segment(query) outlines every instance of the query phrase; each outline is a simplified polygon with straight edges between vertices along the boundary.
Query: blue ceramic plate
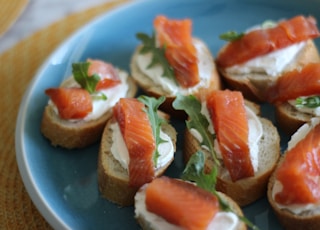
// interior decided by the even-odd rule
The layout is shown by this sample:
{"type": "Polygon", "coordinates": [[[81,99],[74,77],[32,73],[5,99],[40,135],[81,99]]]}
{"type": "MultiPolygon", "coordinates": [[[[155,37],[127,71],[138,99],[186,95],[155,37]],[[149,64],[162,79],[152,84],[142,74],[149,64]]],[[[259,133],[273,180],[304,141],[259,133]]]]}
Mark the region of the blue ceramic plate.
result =
{"type": "MultiPolygon", "coordinates": [[[[202,39],[207,43],[211,51],[215,55],[224,42],[218,39],[218,35],[229,30],[242,31],[251,26],[262,22],[267,19],[275,19],[288,18],[298,14],[313,15],[320,21],[320,0],[298,0],[185,0],[162,0],[156,1],[151,0],[134,2],[112,11],[88,24],[65,42],[52,54],[39,70],[26,93],[21,105],[16,128],[16,149],[18,165],[25,185],[30,196],[37,207],[49,223],[56,229],[140,229],[134,218],[132,207],[120,208],[101,198],[97,184],[97,164],[98,144],[85,149],[72,151],[52,147],[46,139],[40,133],[40,123],[43,110],[48,98],[44,94],[44,90],[49,87],[58,86],[62,80],[71,74],[71,63],[84,60],[89,57],[103,59],[129,71],[129,64],[130,58],[135,48],[139,43],[135,36],[136,32],[152,33],[152,21],[156,15],[163,14],[173,18],[191,18],[193,22],[193,35],[202,39]]],[[[266,199],[262,199],[243,209],[246,216],[262,229],[281,229],[266,199]]],[[[181,153],[182,137],[180,132],[178,143],[177,157],[166,173],[170,176],[178,178],[183,168],[181,153]]],[[[273,120],[273,111],[271,107],[263,105],[263,115],[273,120]]],[[[178,131],[182,131],[184,122],[173,121],[178,131]]],[[[283,149],[288,138],[282,134],[283,149]]]]}

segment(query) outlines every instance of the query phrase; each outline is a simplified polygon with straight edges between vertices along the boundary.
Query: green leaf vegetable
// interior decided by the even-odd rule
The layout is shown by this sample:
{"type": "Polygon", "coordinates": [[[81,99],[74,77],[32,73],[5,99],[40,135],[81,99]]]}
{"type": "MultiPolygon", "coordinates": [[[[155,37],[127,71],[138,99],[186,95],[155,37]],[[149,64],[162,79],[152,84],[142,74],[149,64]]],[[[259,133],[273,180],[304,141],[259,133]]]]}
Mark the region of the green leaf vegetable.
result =
{"type": "Polygon", "coordinates": [[[192,95],[185,96],[178,94],[176,98],[173,103],[173,107],[178,110],[183,110],[188,114],[189,118],[189,119],[186,123],[188,129],[195,129],[199,132],[202,137],[202,141],[200,144],[205,146],[208,148],[212,155],[212,157],[214,161],[217,166],[221,164],[220,163],[217,157],[214,149],[213,142],[215,137],[208,131],[209,123],[207,119],[201,112],[201,103],[192,95]]]}
{"type": "Polygon", "coordinates": [[[192,155],[187,164],[186,167],[182,173],[181,179],[191,181],[196,183],[198,187],[199,187],[212,193],[215,191],[216,180],[217,174],[217,168],[213,167],[211,172],[208,174],[204,172],[205,163],[205,159],[204,155],[202,151],[197,151],[196,153],[192,155]]]}
{"type": "Polygon", "coordinates": [[[296,100],[296,106],[298,107],[315,108],[320,106],[320,96],[312,96],[308,97],[298,97],[296,100]]]}
{"type": "Polygon", "coordinates": [[[154,33],[151,37],[143,33],[137,33],[136,37],[141,41],[143,45],[140,51],[141,54],[145,54],[150,52],[152,55],[152,60],[148,66],[147,68],[150,68],[154,66],[159,65],[163,68],[164,71],[162,75],[164,77],[166,77],[172,80],[177,84],[173,69],[165,57],[165,47],[157,47],[156,45],[156,41],[154,33]]]}
{"type": "Polygon", "coordinates": [[[246,33],[239,33],[235,31],[230,31],[226,32],[220,35],[219,36],[220,39],[231,42],[234,41],[241,39],[244,35],[246,33]]]}
{"type": "MultiPolygon", "coordinates": [[[[201,150],[192,155],[187,164],[182,174],[181,179],[190,181],[195,182],[197,186],[214,194],[218,199],[219,205],[221,209],[226,212],[234,212],[228,203],[223,200],[220,195],[215,189],[217,173],[217,168],[213,167],[210,173],[205,173],[204,169],[205,167],[205,159],[204,154],[201,150]]],[[[240,216],[235,213],[239,219],[245,223],[249,227],[254,230],[260,229],[252,223],[244,216],[240,216]]]]}
{"type": "Polygon", "coordinates": [[[96,92],[96,86],[100,80],[100,78],[96,73],[91,76],[88,75],[88,71],[90,64],[89,62],[80,62],[78,63],[73,63],[72,66],[72,71],[74,78],[79,85],[80,83],[81,88],[85,89],[86,90],[92,95],[93,99],[100,99],[105,100],[108,98],[102,93],[100,93],[96,92]]]}
{"type": "MultiPolygon", "coordinates": [[[[139,96],[137,99],[146,105],[146,109],[145,110],[148,115],[152,128],[153,132],[153,136],[155,137],[156,145],[157,146],[162,143],[166,141],[162,139],[161,139],[160,135],[161,125],[166,123],[167,121],[166,120],[159,117],[158,112],[157,112],[160,105],[165,101],[165,97],[163,96],[162,96],[157,99],[153,97],[150,97],[143,95],[139,96]]],[[[153,156],[154,164],[157,165],[157,161],[160,154],[158,150],[158,148],[156,148],[155,153],[153,156]]]]}

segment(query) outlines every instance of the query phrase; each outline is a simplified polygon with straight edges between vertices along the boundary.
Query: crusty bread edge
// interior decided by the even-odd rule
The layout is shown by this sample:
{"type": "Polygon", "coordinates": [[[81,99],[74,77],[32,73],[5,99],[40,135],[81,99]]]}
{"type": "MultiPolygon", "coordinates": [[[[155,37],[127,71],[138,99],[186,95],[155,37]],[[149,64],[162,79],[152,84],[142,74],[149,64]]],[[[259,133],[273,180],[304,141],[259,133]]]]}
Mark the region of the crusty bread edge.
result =
{"type": "MultiPolygon", "coordinates": [[[[280,156],[280,138],[276,129],[273,125],[272,122],[264,118],[259,117],[263,127],[263,130],[265,130],[267,126],[272,128],[274,132],[278,135],[273,137],[273,146],[269,148],[274,150],[269,155],[273,154],[272,161],[272,167],[266,168],[262,171],[259,171],[254,177],[250,177],[239,180],[235,182],[232,182],[231,179],[223,178],[218,175],[217,180],[216,189],[221,192],[225,193],[238,203],[242,207],[252,203],[262,197],[265,196],[267,188],[268,180],[276,165],[280,156]]],[[[192,135],[187,128],[184,135],[184,160],[186,164],[193,153],[201,149],[205,153],[206,157],[206,169],[209,170],[212,168],[213,160],[212,162],[211,154],[208,150],[201,148],[200,144],[196,138],[192,135]]],[[[266,134],[263,134],[258,147],[262,149],[264,138],[267,138],[266,134]]],[[[219,172],[220,171],[225,171],[225,168],[220,168],[219,172]]]]}
{"type": "MultiPolygon", "coordinates": [[[[269,87],[273,85],[277,78],[269,76],[265,74],[259,74],[259,76],[255,76],[252,74],[247,74],[246,76],[240,75],[233,75],[226,73],[225,69],[217,66],[217,68],[225,85],[229,88],[243,92],[244,97],[250,100],[257,102],[266,102],[266,93],[269,87]]],[[[320,61],[320,57],[316,45],[312,39],[307,40],[307,44],[302,51],[298,55],[295,63],[290,65],[286,68],[284,72],[286,72],[298,68],[300,68],[311,62],[316,62],[320,61]]],[[[219,52],[217,56],[219,56],[219,53],[225,48],[223,47],[219,52]]]]}
{"type": "Polygon", "coordinates": [[[304,113],[297,110],[291,105],[287,102],[277,105],[275,105],[275,115],[277,126],[288,135],[292,135],[300,127],[304,124],[310,121],[313,116],[310,114],[304,113]]]}
{"type": "MultiPolygon", "coordinates": [[[[111,110],[106,111],[101,117],[95,120],[89,121],[70,122],[62,119],[58,116],[51,105],[46,105],[43,114],[41,124],[41,131],[44,136],[50,141],[53,146],[60,146],[68,149],[83,148],[92,144],[100,140],[103,130],[107,121],[111,116],[113,114],[111,110]]],[[[129,86],[128,91],[126,97],[134,97],[137,91],[137,87],[135,83],[132,78],[128,75],[127,82],[129,86]]]]}
{"type": "MultiPolygon", "coordinates": [[[[180,110],[176,110],[172,107],[172,103],[177,95],[168,95],[168,93],[163,90],[161,85],[157,85],[147,76],[143,73],[136,63],[137,57],[141,49],[142,45],[139,45],[135,50],[131,59],[130,65],[131,73],[136,82],[145,93],[150,96],[157,98],[161,96],[165,96],[166,100],[160,107],[160,109],[170,114],[174,117],[177,117],[182,119],[186,117],[185,113],[180,110]]],[[[201,94],[203,90],[209,90],[207,89],[213,90],[222,88],[220,77],[216,68],[213,58],[212,59],[213,66],[210,83],[208,86],[200,88],[196,91],[191,94],[197,96],[197,94],[201,94]]],[[[204,45],[206,53],[210,54],[212,56],[208,48],[204,45]]],[[[204,44],[200,39],[193,38],[196,40],[204,44]]]]}
{"type": "MultiPolygon", "coordinates": [[[[121,206],[128,206],[133,205],[134,201],[134,196],[139,188],[129,186],[129,174],[113,156],[110,150],[112,143],[112,130],[109,126],[115,121],[112,117],[107,123],[102,136],[99,152],[98,161],[98,183],[100,192],[103,197],[108,200],[121,206]],[[111,168],[108,166],[108,162],[113,162],[115,168],[117,168],[118,172],[113,172],[111,168]]],[[[169,124],[163,124],[162,127],[163,131],[170,136],[171,139],[174,146],[174,153],[176,149],[176,145],[177,135],[175,130],[173,126],[169,124]]],[[[173,157],[166,165],[156,170],[156,177],[162,175],[172,162],[174,159],[173,157]]]]}
{"type": "Polygon", "coordinates": [[[302,230],[300,229],[309,230],[318,230],[320,225],[320,215],[316,215],[304,216],[296,215],[287,210],[279,208],[272,197],[272,192],[273,188],[276,178],[276,171],[278,167],[279,167],[285,156],[285,154],[283,154],[280,159],[277,167],[274,171],[270,177],[268,185],[267,196],[270,205],[280,223],[285,229],[296,230],[302,230]]]}

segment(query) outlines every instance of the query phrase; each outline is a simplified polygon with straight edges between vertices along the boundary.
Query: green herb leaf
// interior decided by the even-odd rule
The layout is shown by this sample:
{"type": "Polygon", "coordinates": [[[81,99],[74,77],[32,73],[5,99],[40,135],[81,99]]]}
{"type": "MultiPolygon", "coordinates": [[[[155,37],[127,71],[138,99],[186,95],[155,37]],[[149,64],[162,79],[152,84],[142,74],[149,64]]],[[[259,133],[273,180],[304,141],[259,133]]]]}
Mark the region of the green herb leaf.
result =
{"type": "Polygon", "coordinates": [[[100,80],[100,79],[99,75],[95,74],[91,76],[88,75],[88,71],[90,64],[90,62],[80,62],[78,63],[73,63],[72,66],[72,71],[74,78],[79,85],[80,83],[81,88],[82,88],[88,91],[91,95],[93,99],[98,100],[107,100],[107,96],[105,94],[96,92],[96,86],[100,80]]]}
{"type": "Polygon", "coordinates": [[[196,183],[198,187],[199,187],[212,193],[215,191],[216,180],[217,172],[217,168],[213,167],[212,171],[208,174],[207,175],[204,171],[205,165],[205,159],[203,151],[199,151],[192,155],[187,164],[182,174],[181,179],[191,181],[196,183]]]}
{"type": "Polygon", "coordinates": [[[193,128],[197,130],[199,132],[203,139],[201,143],[200,144],[205,146],[208,147],[208,148],[212,155],[212,157],[216,165],[220,165],[219,159],[218,161],[214,148],[213,143],[215,137],[208,131],[209,123],[207,119],[201,112],[201,105],[200,101],[197,100],[195,96],[192,95],[184,96],[180,94],[179,93],[173,103],[173,107],[178,110],[183,110],[188,114],[189,118],[189,119],[186,123],[187,127],[189,130],[193,128]]]}
{"type": "Polygon", "coordinates": [[[166,141],[162,139],[161,139],[160,135],[161,125],[168,122],[166,120],[159,117],[158,112],[157,112],[160,105],[165,101],[165,97],[163,96],[162,96],[157,99],[153,97],[150,97],[143,95],[139,96],[137,99],[146,105],[146,110],[145,110],[148,115],[153,131],[153,134],[155,138],[156,142],[156,148],[155,152],[153,156],[154,164],[157,165],[157,161],[160,154],[158,150],[158,145],[166,141]]]}
{"type": "Polygon", "coordinates": [[[136,37],[140,40],[142,41],[143,45],[140,51],[141,54],[145,54],[151,52],[152,54],[152,60],[148,66],[148,68],[158,65],[162,66],[162,67],[164,71],[162,75],[164,77],[166,77],[172,80],[177,84],[173,69],[165,57],[165,47],[157,47],[156,45],[156,41],[154,33],[151,37],[143,33],[137,33],[136,37]]]}
{"type": "Polygon", "coordinates": [[[298,107],[315,108],[320,106],[320,96],[312,96],[308,97],[298,97],[296,100],[296,106],[298,107]]]}
{"type": "Polygon", "coordinates": [[[225,33],[224,33],[219,36],[219,38],[226,41],[230,41],[230,42],[238,40],[242,38],[245,34],[246,33],[239,33],[235,31],[229,31],[225,33]]]}

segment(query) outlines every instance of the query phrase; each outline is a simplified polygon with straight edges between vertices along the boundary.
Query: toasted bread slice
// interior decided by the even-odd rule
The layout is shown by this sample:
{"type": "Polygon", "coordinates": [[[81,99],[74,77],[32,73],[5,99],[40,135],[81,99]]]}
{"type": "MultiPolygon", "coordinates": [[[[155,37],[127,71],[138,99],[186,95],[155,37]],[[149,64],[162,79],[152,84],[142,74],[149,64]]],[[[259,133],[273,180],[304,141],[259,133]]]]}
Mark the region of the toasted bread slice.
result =
{"type": "MultiPolygon", "coordinates": [[[[320,215],[318,214],[314,214],[310,212],[307,212],[303,215],[296,215],[286,209],[280,209],[277,205],[272,197],[273,186],[274,186],[276,178],[275,177],[275,173],[273,173],[270,178],[269,180],[267,194],[268,200],[272,208],[280,223],[285,229],[296,230],[304,229],[305,230],[314,230],[319,229],[320,223],[320,215]]],[[[284,155],[282,155],[279,161],[279,166],[284,159],[284,155]]]]}
{"type": "MultiPolygon", "coordinates": [[[[202,41],[198,39],[194,39],[194,42],[200,44],[202,48],[202,52],[206,55],[207,69],[211,64],[211,77],[209,83],[205,84],[200,83],[198,84],[204,86],[196,86],[186,90],[184,92],[180,86],[178,92],[171,92],[165,89],[165,87],[161,85],[155,83],[150,76],[146,75],[143,70],[142,71],[137,63],[138,57],[140,55],[141,45],[137,47],[132,57],[130,66],[131,68],[131,73],[136,82],[142,89],[145,93],[149,95],[157,98],[161,96],[166,96],[166,101],[162,104],[160,108],[164,111],[176,117],[185,117],[184,111],[177,111],[172,108],[172,103],[175,98],[177,93],[186,94],[191,94],[195,95],[200,94],[202,90],[213,89],[221,89],[222,85],[221,84],[220,77],[215,66],[212,56],[209,50],[206,46],[202,41]]],[[[163,77],[159,75],[158,77],[163,77]]]]}
{"type": "MultiPolygon", "coordinates": [[[[111,110],[107,110],[103,115],[98,118],[94,120],[86,121],[80,120],[75,122],[61,119],[57,113],[54,109],[53,105],[48,104],[45,108],[44,111],[41,124],[41,131],[44,136],[51,141],[52,146],[60,146],[68,149],[81,148],[85,147],[94,143],[100,140],[103,130],[108,119],[110,119],[112,112],[111,110]]],[[[128,75],[127,82],[128,86],[128,90],[125,97],[134,97],[137,91],[137,87],[135,83],[132,78],[128,75]]],[[[62,83],[63,86],[66,82],[62,83]]],[[[69,79],[65,80],[68,81],[69,79]]]]}
{"type": "MultiPolygon", "coordinates": [[[[241,91],[245,98],[257,102],[266,102],[266,93],[269,87],[273,85],[275,82],[281,75],[274,77],[268,75],[264,73],[259,73],[253,72],[249,74],[231,74],[227,73],[225,69],[217,67],[219,71],[223,80],[228,88],[235,90],[241,91]]],[[[283,72],[283,73],[294,69],[299,68],[311,62],[315,62],[320,61],[319,53],[315,45],[313,40],[308,40],[306,44],[303,48],[298,54],[294,62],[288,65],[283,72]]]]}
{"type": "MultiPolygon", "coordinates": [[[[145,203],[145,191],[147,184],[146,185],[141,187],[138,191],[135,197],[135,217],[137,221],[143,230],[152,230],[167,229],[172,228],[172,224],[163,219],[163,218],[152,213],[150,213],[148,217],[143,214],[147,211],[145,203]],[[156,219],[155,223],[151,220],[155,220],[156,219]],[[151,217],[149,216],[152,215],[151,217]]],[[[243,216],[243,213],[241,209],[238,204],[225,194],[218,192],[218,193],[222,200],[228,204],[233,212],[239,216],[243,216]]],[[[237,227],[234,229],[239,230],[243,230],[247,229],[245,223],[241,221],[239,221],[237,227]]]]}
{"type": "MultiPolygon", "coordinates": [[[[103,197],[121,206],[131,206],[134,202],[134,196],[139,188],[129,186],[129,176],[128,172],[119,162],[113,155],[111,151],[112,143],[113,132],[111,128],[111,123],[117,122],[112,117],[107,123],[102,136],[99,153],[98,164],[98,179],[99,189],[103,197]]],[[[174,152],[176,148],[176,132],[174,128],[169,124],[163,124],[161,128],[163,132],[170,136],[171,139],[174,146],[174,152]]],[[[167,164],[162,167],[156,169],[156,176],[162,175],[173,160],[173,157],[167,164]]]]}
{"type": "MultiPolygon", "coordinates": [[[[258,117],[262,125],[263,130],[263,134],[258,144],[259,148],[259,159],[258,170],[253,177],[246,178],[233,182],[230,177],[226,168],[221,165],[219,169],[217,180],[216,189],[221,192],[229,196],[241,206],[241,207],[252,203],[266,194],[268,180],[276,165],[280,156],[280,137],[276,128],[270,120],[260,117],[258,117]]],[[[201,149],[205,153],[206,159],[205,165],[207,170],[211,170],[214,163],[210,152],[206,149],[201,148],[199,141],[194,137],[188,129],[185,130],[184,149],[184,158],[185,162],[188,162],[189,158],[196,152],[201,149]]],[[[253,106],[251,110],[257,113],[259,112],[254,103],[245,102],[247,106],[253,106]]]]}
{"type": "Polygon", "coordinates": [[[295,109],[292,105],[287,102],[277,105],[275,105],[275,117],[277,122],[277,126],[286,133],[286,134],[291,135],[300,127],[304,124],[310,121],[313,116],[314,118],[314,116],[310,114],[304,113],[295,109]]]}

